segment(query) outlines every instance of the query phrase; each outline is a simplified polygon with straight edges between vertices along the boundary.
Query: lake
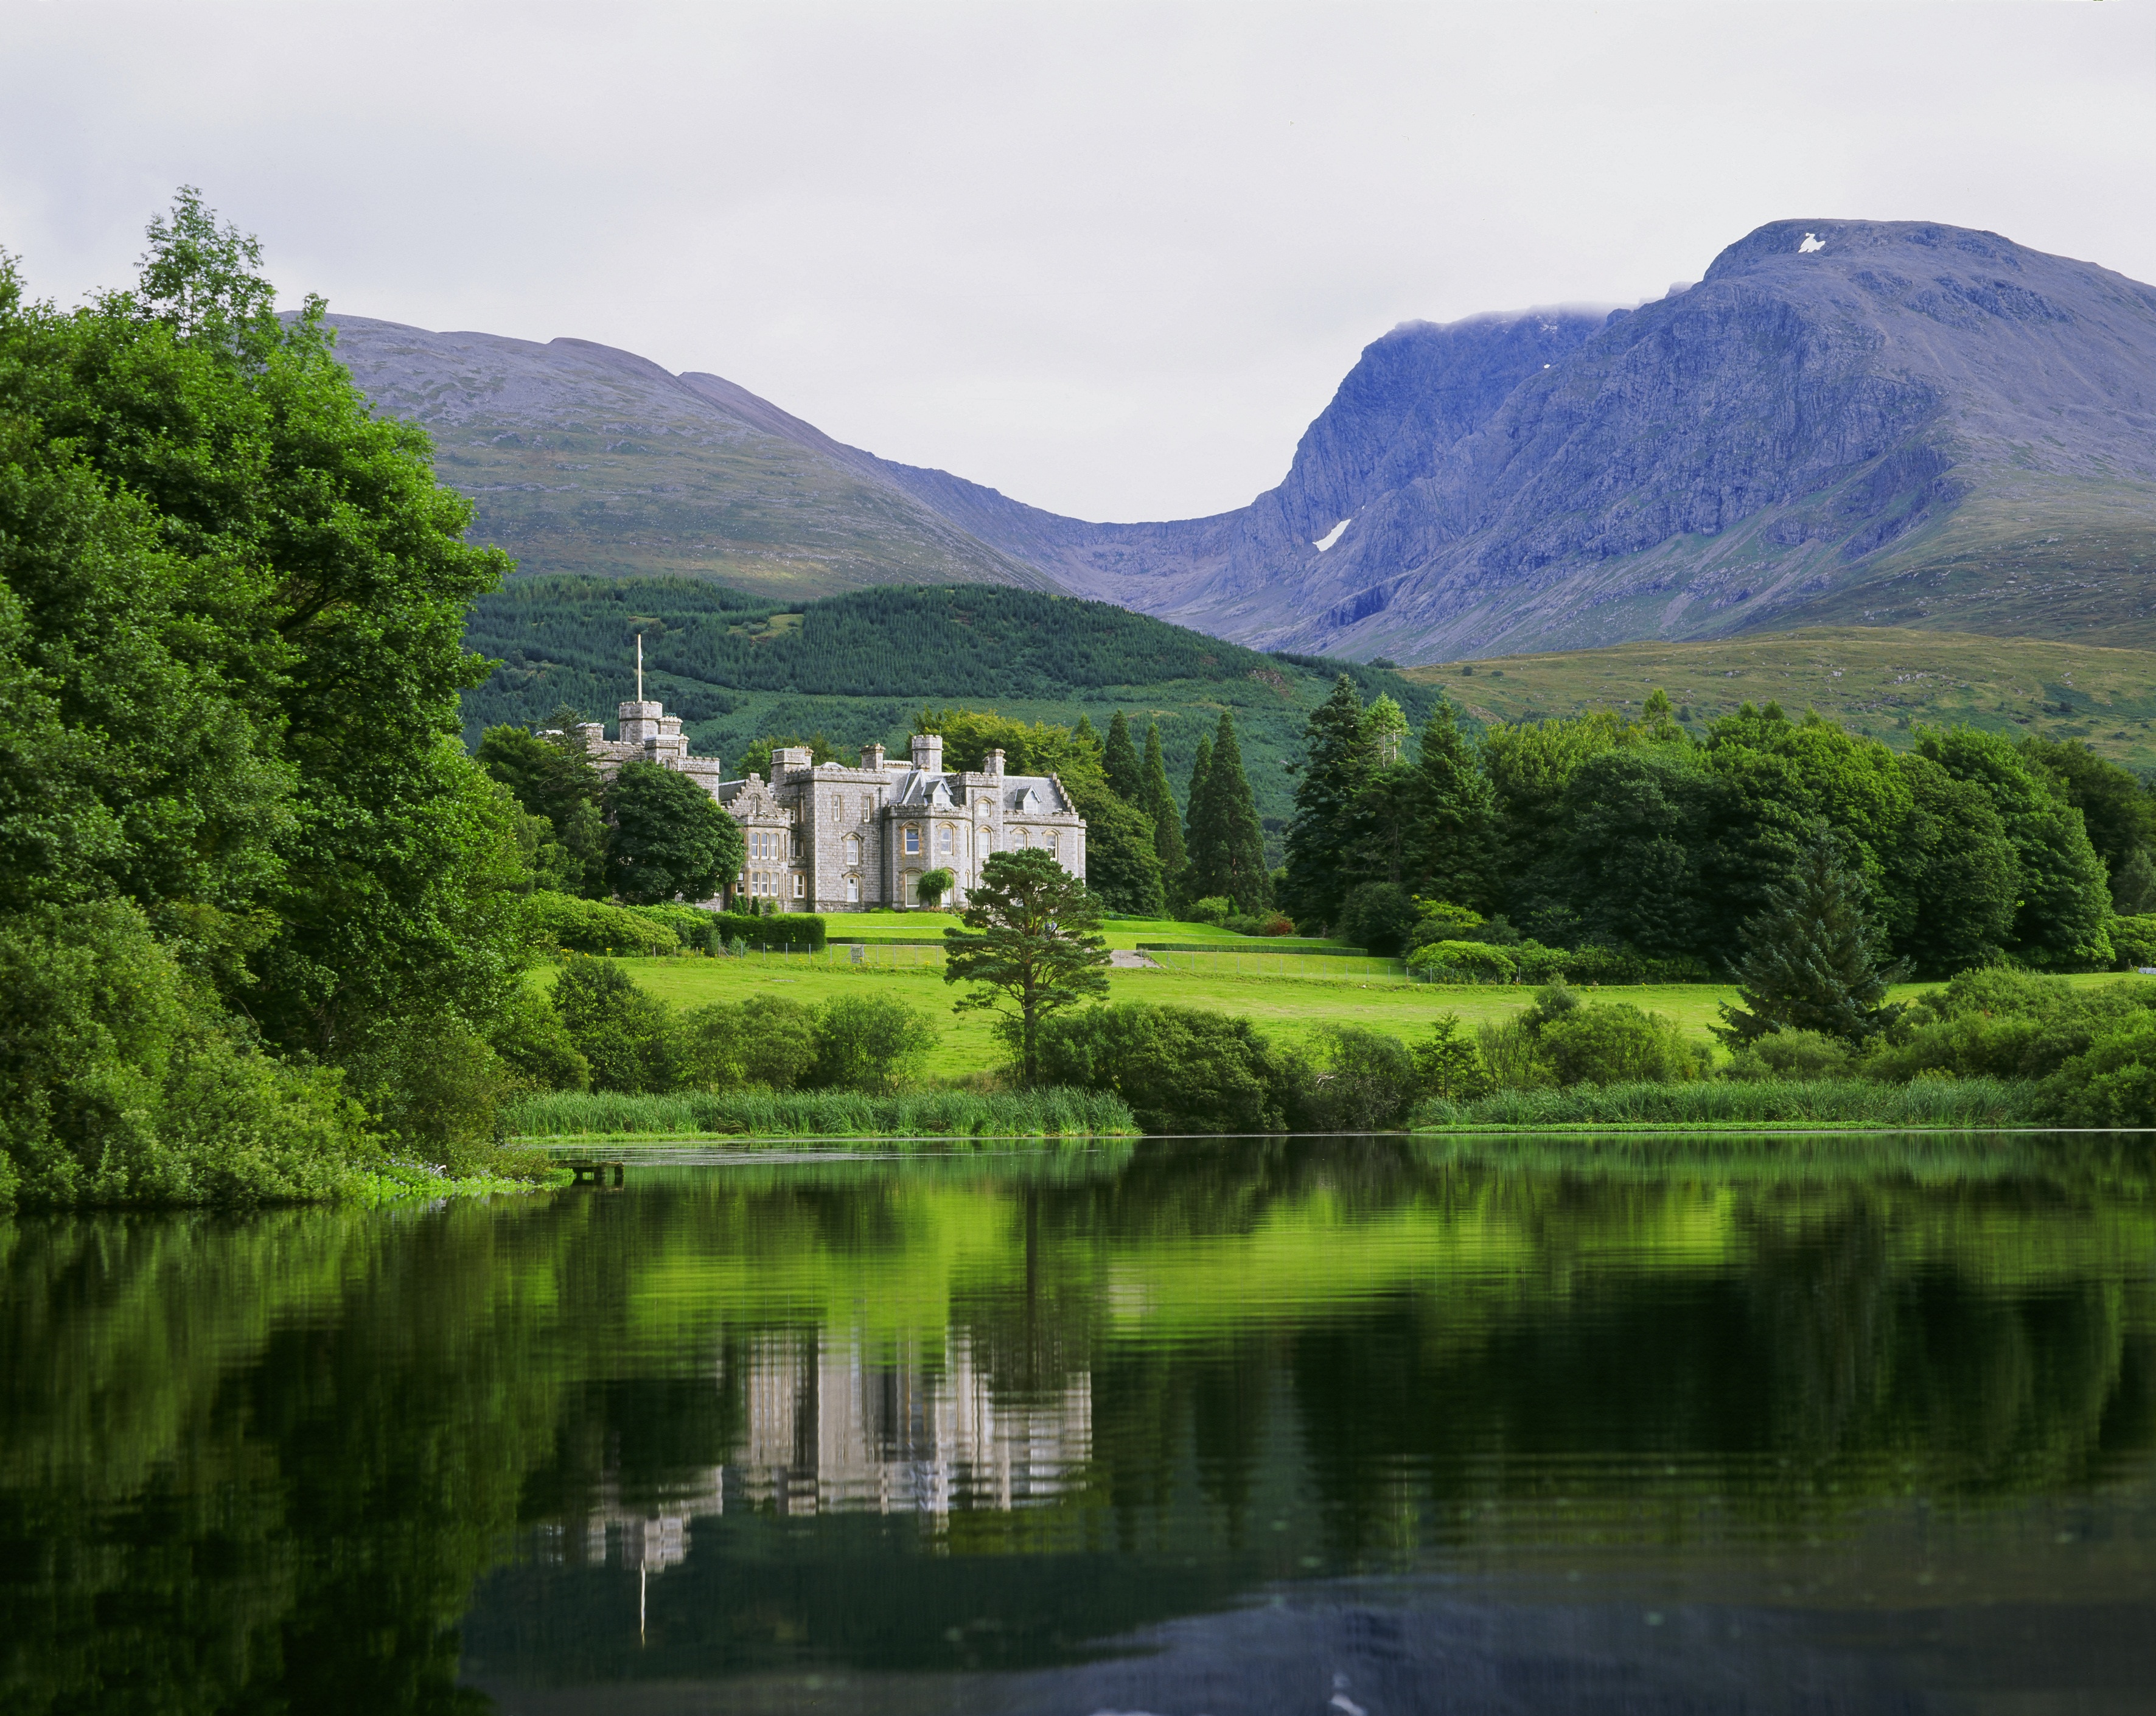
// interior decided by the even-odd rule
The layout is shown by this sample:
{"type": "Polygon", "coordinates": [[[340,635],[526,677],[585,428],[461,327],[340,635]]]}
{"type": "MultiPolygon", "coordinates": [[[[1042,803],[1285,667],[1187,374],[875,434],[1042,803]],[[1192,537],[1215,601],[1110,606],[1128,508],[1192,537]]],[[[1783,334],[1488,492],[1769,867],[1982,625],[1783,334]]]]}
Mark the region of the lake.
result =
{"type": "Polygon", "coordinates": [[[908,1156],[637,1158],[624,1187],[372,1211],[0,1218],[0,1712],[1024,1713],[1391,1716],[1424,1712],[2128,1712],[2156,1695],[2156,1200],[2145,1139],[1944,1136],[1881,1138],[1240,1138],[908,1156]]]}

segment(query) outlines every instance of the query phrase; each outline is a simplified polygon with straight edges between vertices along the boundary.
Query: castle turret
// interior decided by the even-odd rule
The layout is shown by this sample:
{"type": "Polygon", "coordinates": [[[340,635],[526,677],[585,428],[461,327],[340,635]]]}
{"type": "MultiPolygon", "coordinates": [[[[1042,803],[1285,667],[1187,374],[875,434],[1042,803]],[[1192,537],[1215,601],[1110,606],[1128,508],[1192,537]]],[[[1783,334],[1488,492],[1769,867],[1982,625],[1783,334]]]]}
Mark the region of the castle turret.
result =
{"type": "Polygon", "coordinates": [[[639,745],[660,735],[663,719],[663,706],[660,702],[629,700],[618,703],[619,738],[623,743],[639,745]]]}
{"type": "Polygon", "coordinates": [[[942,771],[942,739],[940,734],[915,734],[911,741],[913,767],[917,770],[932,774],[940,774],[942,771]]]}

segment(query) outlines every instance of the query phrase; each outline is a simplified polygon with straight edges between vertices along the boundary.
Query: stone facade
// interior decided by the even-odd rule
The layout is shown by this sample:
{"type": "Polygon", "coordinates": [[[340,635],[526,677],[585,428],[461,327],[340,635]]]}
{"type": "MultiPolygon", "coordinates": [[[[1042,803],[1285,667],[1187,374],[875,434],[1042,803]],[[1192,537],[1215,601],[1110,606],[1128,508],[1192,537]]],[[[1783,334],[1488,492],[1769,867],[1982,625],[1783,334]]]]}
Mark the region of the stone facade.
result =
{"type": "Polygon", "coordinates": [[[808,748],[782,748],[773,753],[770,778],[724,779],[721,763],[690,755],[678,717],[668,717],[658,701],[630,701],[619,705],[619,738],[608,741],[599,722],[578,729],[603,774],[631,760],[647,760],[693,778],[742,823],[747,856],[727,900],[758,906],[768,899],[780,910],[834,912],[916,905],[919,876],[932,869],[950,869],[957,881],[946,903],[961,904],[990,853],[1025,847],[1045,847],[1071,874],[1084,878],[1086,825],[1056,776],[1006,775],[1001,752],[990,752],[981,771],[946,771],[940,735],[913,735],[906,760],[887,759],[880,744],[863,748],[859,766],[812,763],[808,748]]]}

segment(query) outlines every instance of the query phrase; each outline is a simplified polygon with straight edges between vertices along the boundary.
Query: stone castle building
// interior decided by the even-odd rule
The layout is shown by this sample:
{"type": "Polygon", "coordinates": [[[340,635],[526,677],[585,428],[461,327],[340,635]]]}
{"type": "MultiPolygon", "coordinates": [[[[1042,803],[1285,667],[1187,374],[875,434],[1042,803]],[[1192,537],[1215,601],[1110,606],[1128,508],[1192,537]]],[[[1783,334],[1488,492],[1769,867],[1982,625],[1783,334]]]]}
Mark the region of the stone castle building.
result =
{"type": "Polygon", "coordinates": [[[980,771],[948,771],[943,766],[940,735],[914,735],[908,759],[886,759],[882,745],[865,747],[858,766],[814,763],[806,747],[774,751],[769,778],[726,779],[721,761],[690,756],[679,717],[668,717],[659,701],[638,699],[619,704],[618,738],[608,740],[603,723],[585,723],[578,731],[603,775],[634,759],[650,761],[695,779],[742,823],[747,856],[726,902],[825,913],[916,905],[919,878],[930,870],[948,869],[957,880],[946,903],[962,904],[989,854],[1029,847],[1044,848],[1075,876],[1084,878],[1086,825],[1057,777],[1007,775],[1001,752],[989,752],[980,771]]]}

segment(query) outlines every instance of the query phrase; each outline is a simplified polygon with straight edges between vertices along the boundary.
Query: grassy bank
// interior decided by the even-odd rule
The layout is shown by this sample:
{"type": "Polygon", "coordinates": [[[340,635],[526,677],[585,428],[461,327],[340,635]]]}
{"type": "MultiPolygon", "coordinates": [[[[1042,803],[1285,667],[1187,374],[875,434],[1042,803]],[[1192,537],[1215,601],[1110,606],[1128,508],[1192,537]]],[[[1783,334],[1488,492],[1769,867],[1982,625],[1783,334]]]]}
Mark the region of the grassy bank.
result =
{"type": "Polygon", "coordinates": [[[1905,1086],[1856,1079],[1840,1079],[1579,1086],[1570,1088],[1501,1092],[1471,1102],[1428,1100],[1417,1109],[1411,1123],[1419,1130],[1448,1131],[1517,1128],[1538,1131],[1579,1127],[1760,1128],[1771,1127],[1897,1128],[1990,1127],[2029,1123],[2034,1086],[1994,1079],[1920,1080],[1905,1086]]]}
{"type": "Polygon", "coordinates": [[[594,1138],[719,1136],[775,1138],[814,1137],[957,1137],[1127,1136],[1138,1130],[1127,1107],[1112,1095],[1053,1088],[1012,1095],[928,1091],[883,1098],[850,1092],[690,1093],[638,1096],[604,1093],[547,1092],[526,1097],[505,1112],[508,1133],[522,1141],[594,1138]]]}

